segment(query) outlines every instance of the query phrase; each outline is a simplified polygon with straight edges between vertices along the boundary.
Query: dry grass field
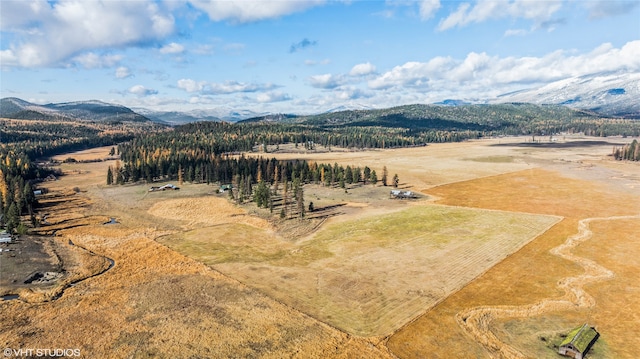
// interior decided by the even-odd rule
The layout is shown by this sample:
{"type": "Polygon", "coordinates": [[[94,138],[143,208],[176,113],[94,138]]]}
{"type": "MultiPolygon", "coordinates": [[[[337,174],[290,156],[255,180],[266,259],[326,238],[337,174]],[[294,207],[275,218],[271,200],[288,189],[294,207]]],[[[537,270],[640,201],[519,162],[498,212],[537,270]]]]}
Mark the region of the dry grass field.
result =
{"type": "MultiPolygon", "coordinates": [[[[287,225],[267,220],[263,212],[232,205],[211,186],[185,184],[180,191],[149,193],[146,185],[104,186],[107,162],[62,164],[67,176],[45,185],[55,193],[65,193],[80,199],[73,206],[62,202],[46,209],[59,224],[55,239],[71,242],[116,262],[112,269],[65,289],[60,298],[35,304],[17,300],[1,302],[0,346],[12,348],[62,347],[80,348],[84,357],[323,357],[398,357],[402,358],[503,357],[556,358],[553,346],[567,330],[585,321],[597,327],[602,336],[592,351],[591,358],[631,358],[640,348],[640,342],[629,334],[637,328],[640,290],[636,279],[640,273],[637,244],[640,221],[640,165],[616,162],[607,157],[614,143],[631,142],[621,138],[601,139],[570,137],[546,144],[530,144],[526,138],[506,138],[381,151],[300,153],[269,153],[277,158],[297,158],[365,167],[400,175],[401,187],[424,193],[415,201],[389,200],[387,187],[355,187],[345,191],[308,186],[304,196],[321,207],[336,206],[333,217],[306,227],[291,219],[287,225]],[[116,218],[120,224],[103,226],[103,219],[116,218]],[[68,191],[76,186],[81,191],[72,195],[68,191]]],[[[77,158],[105,158],[109,147],[71,156],[77,158]]]]}
{"type": "MultiPolygon", "coordinates": [[[[392,213],[366,215],[352,220],[326,224],[312,236],[293,242],[257,227],[242,223],[207,227],[160,238],[160,242],[192,258],[196,259],[273,297],[350,333],[362,336],[384,336],[433,305],[518,249],[557,222],[558,217],[472,209],[425,204],[412,206],[392,213]]],[[[172,213],[171,203],[161,202],[172,213]]]]}
{"type": "MultiPolygon", "coordinates": [[[[599,357],[630,358],[628,348],[640,348],[640,342],[623,334],[626,327],[618,324],[619,313],[607,303],[629,303],[625,310],[636,311],[640,304],[633,302],[638,267],[632,266],[637,260],[631,255],[637,248],[637,236],[632,235],[640,230],[637,220],[605,219],[612,216],[637,216],[640,212],[640,196],[629,191],[634,182],[605,183],[572,179],[547,170],[535,169],[447,185],[431,189],[429,193],[443,198],[442,203],[466,206],[549,214],[563,216],[564,220],[547,232],[421,317],[392,336],[388,343],[389,348],[400,357],[423,357],[426,352],[437,358],[445,358],[461,356],[496,357],[556,357],[556,353],[540,338],[569,329],[577,323],[588,322],[602,331],[601,344],[626,340],[626,348],[616,349],[607,344],[608,355],[599,357]],[[611,250],[593,251],[583,257],[602,265],[614,273],[614,279],[622,281],[622,288],[612,291],[618,295],[610,298],[605,292],[599,297],[591,293],[594,299],[593,305],[585,305],[557,285],[561,279],[579,276],[586,271],[580,264],[553,254],[551,250],[565,243],[568,238],[578,233],[578,220],[595,217],[606,218],[592,223],[592,237],[576,246],[576,256],[583,254],[582,249],[591,245],[616,248],[620,251],[615,261],[610,258],[611,250]],[[496,308],[474,325],[483,333],[469,333],[459,325],[456,316],[474,309],[496,308]],[[536,304],[545,303],[548,299],[575,302],[572,306],[564,303],[538,308],[536,304]],[[604,232],[600,223],[624,223],[624,226],[609,225],[604,232]],[[601,330],[606,327],[619,327],[614,332],[601,330]],[[540,322],[546,316],[557,320],[546,320],[544,328],[540,322]],[[513,320],[517,321],[519,330],[512,330],[513,320]],[[603,237],[613,240],[598,243],[603,237]],[[524,309],[527,313],[520,313],[517,309],[524,309]],[[430,330],[437,325],[438,332],[430,330]]],[[[605,278],[598,282],[585,285],[587,293],[592,286],[611,285],[611,279],[605,278]]],[[[633,177],[640,168],[631,163],[627,177],[633,177]]],[[[595,167],[576,171],[597,171],[595,167]]],[[[593,179],[599,176],[586,173],[593,179]]]]}

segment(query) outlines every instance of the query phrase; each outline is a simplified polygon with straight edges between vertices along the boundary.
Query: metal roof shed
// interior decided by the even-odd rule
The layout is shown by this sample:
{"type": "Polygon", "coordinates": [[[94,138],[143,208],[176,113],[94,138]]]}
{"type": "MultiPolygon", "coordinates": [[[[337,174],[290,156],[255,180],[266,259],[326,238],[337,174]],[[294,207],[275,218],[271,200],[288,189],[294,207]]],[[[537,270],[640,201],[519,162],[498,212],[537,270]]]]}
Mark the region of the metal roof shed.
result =
{"type": "Polygon", "coordinates": [[[583,325],[573,329],[567,336],[564,341],[560,345],[558,351],[560,354],[578,359],[582,359],[586,354],[598,338],[599,334],[594,328],[587,325],[588,324],[583,324],[583,325]]]}

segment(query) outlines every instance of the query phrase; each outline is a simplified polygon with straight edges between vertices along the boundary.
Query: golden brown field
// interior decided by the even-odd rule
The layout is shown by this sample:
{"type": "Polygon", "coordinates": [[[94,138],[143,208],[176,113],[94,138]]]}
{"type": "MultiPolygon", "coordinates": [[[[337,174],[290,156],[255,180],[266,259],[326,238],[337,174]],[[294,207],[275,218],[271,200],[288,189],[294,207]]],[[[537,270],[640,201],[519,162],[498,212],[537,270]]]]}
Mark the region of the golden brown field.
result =
{"type": "MultiPolygon", "coordinates": [[[[68,241],[116,262],[112,269],[65,289],[60,298],[36,304],[16,300],[1,302],[0,345],[11,348],[61,347],[80,348],[84,357],[397,357],[403,358],[500,357],[555,358],[553,347],[560,334],[585,321],[597,327],[602,336],[591,353],[592,358],[632,358],[640,342],[628,334],[637,328],[640,290],[637,235],[640,231],[640,165],[612,161],[608,156],[614,143],[631,142],[620,138],[600,139],[572,137],[558,140],[564,146],[529,146],[524,138],[506,138],[380,151],[269,154],[282,158],[303,158],[316,161],[370,167],[381,174],[382,166],[399,175],[402,187],[424,193],[418,201],[389,200],[388,188],[354,187],[347,192],[315,186],[305,187],[305,198],[323,206],[341,204],[334,217],[312,226],[274,223],[252,207],[232,205],[211,186],[185,184],[180,191],[149,193],[146,185],[104,186],[107,162],[62,164],[67,176],[45,185],[54,193],[64,193],[69,200],[80,199],[81,206],[60,205],[49,209],[57,240],[68,241]],[[104,226],[109,217],[116,218],[120,224],[104,226]]],[[[109,147],[87,154],[73,154],[74,159],[106,156],[109,147]]]]}

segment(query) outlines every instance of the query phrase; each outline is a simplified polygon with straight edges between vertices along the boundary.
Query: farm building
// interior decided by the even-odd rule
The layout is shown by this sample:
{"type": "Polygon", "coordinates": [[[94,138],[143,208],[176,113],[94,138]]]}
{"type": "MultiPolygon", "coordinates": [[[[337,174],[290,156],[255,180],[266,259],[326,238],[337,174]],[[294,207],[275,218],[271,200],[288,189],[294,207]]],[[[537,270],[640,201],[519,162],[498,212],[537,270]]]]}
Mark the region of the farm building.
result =
{"type": "Polygon", "coordinates": [[[594,328],[587,325],[588,324],[583,324],[583,325],[573,329],[567,336],[563,342],[560,345],[558,350],[559,354],[574,358],[575,359],[582,359],[599,337],[599,333],[594,328]]]}
{"type": "Polygon", "coordinates": [[[167,184],[159,187],[155,186],[154,186],[149,189],[149,192],[161,191],[170,190],[179,190],[180,188],[172,184],[167,184]]]}
{"type": "Polygon", "coordinates": [[[234,187],[230,184],[224,184],[226,185],[221,185],[219,189],[219,192],[222,193],[226,192],[228,190],[232,190],[233,188],[234,187]]]}
{"type": "Polygon", "coordinates": [[[413,192],[409,191],[394,190],[390,190],[390,198],[395,199],[401,199],[416,198],[416,196],[413,192]]]}

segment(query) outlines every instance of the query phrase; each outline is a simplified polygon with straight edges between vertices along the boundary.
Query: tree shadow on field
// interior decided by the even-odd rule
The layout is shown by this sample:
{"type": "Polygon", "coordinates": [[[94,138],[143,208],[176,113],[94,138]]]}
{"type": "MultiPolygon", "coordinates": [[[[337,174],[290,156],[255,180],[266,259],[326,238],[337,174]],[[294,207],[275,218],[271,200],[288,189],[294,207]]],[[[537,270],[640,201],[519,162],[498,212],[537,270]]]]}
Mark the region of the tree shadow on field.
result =
{"type": "Polygon", "coordinates": [[[526,147],[549,148],[570,148],[585,147],[602,146],[606,145],[611,146],[620,145],[606,141],[595,141],[591,140],[583,141],[559,142],[549,142],[546,140],[539,142],[510,143],[505,143],[493,144],[489,146],[502,147],[526,147]]]}
{"type": "Polygon", "coordinates": [[[317,219],[326,218],[343,214],[336,209],[346,205],[346,203],[338,203],[340,204],[335,204],[322,207],[315,207],[313,211],[307,213],[307,218],[311,219],[313,218],[317,219]]]}

